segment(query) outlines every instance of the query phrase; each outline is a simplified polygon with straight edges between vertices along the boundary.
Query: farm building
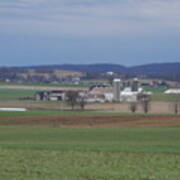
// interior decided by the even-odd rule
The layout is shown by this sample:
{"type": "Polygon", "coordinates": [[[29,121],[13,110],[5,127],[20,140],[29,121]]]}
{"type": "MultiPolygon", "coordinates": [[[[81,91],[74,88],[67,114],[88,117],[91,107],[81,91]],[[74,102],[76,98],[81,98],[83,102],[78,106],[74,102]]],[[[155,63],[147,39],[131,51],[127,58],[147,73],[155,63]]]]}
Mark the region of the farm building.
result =
{"type": "Polygon", "coordinates": [[[122,84],[122,81],[117,79],[114,80],[113,85],[113,100],[117,102],[134,102],[142,100],[140,99],[139,99],[142,94],[147,96],[152,94],[151,92],[147,92],[142,89],[144,88],[139,87],[139,82],[137,78],[134,78],[133,82],[132,82],[130,87],[126,87],[124,88],[122,84]]]}
{"type": "Polygon", "coordinates": [[[87,101],[90,102],[103,102],[101,103],[108,102],[132,102],[141,101],[141,97],[148,96],[152,94],[151,92],[147,92],[142,89],[144,88],[139,87],[139,82],[137,78],[135,78],[131,84],[130,87],[123,87],[123,84],[121,80],[119,79],[114,79],[113,83],[113,87],[95,87],[90,90],[87,95],[87,101]],[[142,96],[143,95],[145,96],[142,96]]]}
{"type": "Polygon", "coordinates": [[[87,94],[87,102],[112,102],[113,98],[112,87],[94,87],[94,88],[90,90],[87,94]]]}
{"type": "Polygon", "coordinates": [[[166,94],[180,94],[180,89],[169,89],[164,92],[166,94]]]}
{"type": "MultiPolygon", "coordinates": [[[[94,86],[90,88],[88,89],[90,90],[77,90],[79,97],[83,97],[85,98],[87,102],[92,103],[97,102],[101,103],[110,102],[132,102],[139,101],[139,95],[150,95],[153,93],[149,92],[145,92],[139,85],[138,79],[135,78],[131,84],[131,86],[129,87],[123,87],[123,84],[121,80],[119,79],[114,79],[113,84],[113,86],[94,86]]],[[[45,91],[37,92],[35,96],[35,99],[38,101],[66,101],[67,97],[66,92],[67,94],[68,90],[57,90],[55,91],[45,91]]]]}
{"type": "Polygon", "coordinates": [[[35,96],[35,99],[38,101],[64,101],[65,99],[65,91],[39,91],[41,92],[37,92],[35,96]]]}

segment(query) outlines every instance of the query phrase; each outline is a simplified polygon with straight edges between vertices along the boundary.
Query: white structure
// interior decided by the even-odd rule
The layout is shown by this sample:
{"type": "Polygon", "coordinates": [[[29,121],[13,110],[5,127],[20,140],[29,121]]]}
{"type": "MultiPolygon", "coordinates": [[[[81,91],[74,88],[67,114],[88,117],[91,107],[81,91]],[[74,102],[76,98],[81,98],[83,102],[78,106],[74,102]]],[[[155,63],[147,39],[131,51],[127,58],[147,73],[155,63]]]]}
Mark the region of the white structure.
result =
{"type": "Polygon", "coordinates": [[[103,87],[100,88],[96,87],[92,89],[87,95],[87,102],[93,103],[94,102],[98,102],[102,103],[107,102],[112,102],[113,100],[113,92],[112,94],[113,89],[108,87],[103,88],[103,87]]]}
{"type": "Polygon", "coordinates": [[[35,99],[38,101],[65,101],[66,96],[66,92],[64,91],[39,91],[41,92],[37,92],[35,96],[35,99]]]}
{"type": "Polygon", "coordinates": [[[164,92],[166,94],[180,94],[180,89],[169,89],[164,92]]]}
{"type": "Polygon", "coordinates": [[[137,92],[139,87],[139,82],[138,78],[134,78],[132,84],[131,89],[133,92],[137,92]]]}
{"type": "Polygon", "coordinates": [[[143,89],[142,88],[138,88],[138,90],[136,91],[132,91],[132,89],[133,88],[129,87],[127,88],[126,88],[122,91],[121,92],[120,101],[123,102],[134,102],[138,101],[138,95],[141,93],[143,93],[143,89]]]}
{"type": "Polygon", "coordinates": [[[110,72],[105,73],[110,76],[114,75],[114,72],[108,71],[110,72]]]}
{"type": "Polygon", "coordinates": [[[121,80],[119,79],[114,79],[113,82],[113,99],[115,102],[119,102],[120,100],[121,86],[121,80]]]}
{"type": "Polygon", "coordinates": [[[125,89],[121,90],[121,84],[122,84],[120,79],[114,79],[113,84],[113,100],[116,102],[134,102],[139,101],[138,96],[138,95],[142,94],[146,95],[150,95],[153,93],[149,92],[145,92],[142,87],[141,89],[139,86],[139,80],[136,78],[134,78],[132,83],[131,86],[132,87],[123,88],[125,89]]]}
{"type": "Polygon", "coordinates": [[[5,111],[18,112],[24,112],[28,110],[25,108],[0,108],[0,111],[5,111]]]}
{"type": "Polygon", "coordinates": [[[113,100],[113,93],[111,92],[106,92],[108,93],[104,93],[106,103],[107,102],[112,102],[113,100]]]}

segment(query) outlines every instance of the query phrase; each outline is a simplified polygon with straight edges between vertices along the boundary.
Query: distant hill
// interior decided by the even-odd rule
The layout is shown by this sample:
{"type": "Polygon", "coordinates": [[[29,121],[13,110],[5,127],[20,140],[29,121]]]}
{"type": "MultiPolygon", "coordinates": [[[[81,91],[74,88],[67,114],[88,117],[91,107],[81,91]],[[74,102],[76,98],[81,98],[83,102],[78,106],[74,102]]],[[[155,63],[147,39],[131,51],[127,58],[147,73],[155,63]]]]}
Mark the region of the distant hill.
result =
{"type": "MultiPolygon", "coordinates": [[[[81,72],[94,73],[104,73],[110,71],[112,71],[116,73],[129,73],[148,74],[159,74],[180,73],[180,63],[156,63],[152,64],[149,64],[137,66],[127,67],[122,65],[114,64],[87,64],[89,65],[71,64],[54,65],[38,66],[34,66],[30,68],[41,69],[59,69],[73,71],[81,72]]],[[[29,68],[31,67],[27,67],[25,68],[29,68]]]]}
{"type": "Polygon", "coordinates": [[[153,64],[150,64],[138,66],[136,66],[128,68],[128,72],[133,73],[152,74],[161,74],[176,73],[180,73],[180,63],[157,63],[153,64]]]}
{"type": "Polygon", "coordinates": [[[74,65],[76,64],[64,64],[60,65],[54,65],[38,66],[33,66],[30,68],[41,69],[60,69],[64,70],[80,72],[95,73],[104,73],[109,71],[118,72],[116,73],[123,72],[127,72],[127,67],[121,65],[113,64],[90,64],[86,65],[78,64],[74,65]]]}
{"type": "Polygon", "coordinates": [[[78,77],[90,79],[104,78],[103,73],[110,72],[114,72],[118,74],[117,77],[121,76],[128,78],[136,77],[155,78],[167,80],[178,81],[180,82],[180,63],[164,63],[158,64],[148,64],[144,65],[127,67],[122,65],[116,64],[76,64],[48,65],[35,66],[17,67],[0,67],[0,81],[23,82],[35,82],[40,83],[38,82],[53,83],[51,82],[57,83],[64,82],[64,81],[68,82],[75,77],[78,77]]]}

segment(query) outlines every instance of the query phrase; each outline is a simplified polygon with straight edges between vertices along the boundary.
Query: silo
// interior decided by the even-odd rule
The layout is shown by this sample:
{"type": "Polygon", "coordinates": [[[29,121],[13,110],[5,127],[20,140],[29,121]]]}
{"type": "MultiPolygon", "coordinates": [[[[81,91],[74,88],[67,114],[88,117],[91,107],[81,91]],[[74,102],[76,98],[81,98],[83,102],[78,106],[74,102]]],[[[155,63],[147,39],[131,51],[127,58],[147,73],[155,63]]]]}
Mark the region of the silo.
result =
{"type": "Polygon", "coordinates": [[[114,79],[113,82],[113,99],[115,102],[119,102],[120,101],[120,97],[121,85],[121,80],[119,79],[114,79]]]}
{"type": "Polygon", "coordinates": [[[133,92],[137,92],[139,87],[139,82],[138,78],[134,78],[132,83],[132,87],[131,88],[133,92]]]}

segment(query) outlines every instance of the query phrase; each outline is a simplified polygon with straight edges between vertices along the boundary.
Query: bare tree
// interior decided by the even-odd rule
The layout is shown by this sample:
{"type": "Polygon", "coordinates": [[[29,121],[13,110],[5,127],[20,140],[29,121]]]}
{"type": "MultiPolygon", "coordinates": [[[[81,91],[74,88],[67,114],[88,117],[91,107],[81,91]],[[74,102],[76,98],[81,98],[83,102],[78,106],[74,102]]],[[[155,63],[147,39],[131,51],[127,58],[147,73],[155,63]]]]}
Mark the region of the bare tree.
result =
{"type": "Polygon", "coordinates": [[[142,105],[144,113],[147,114],[149,112],[150,106],[150,101],[148,100],[144,100],[143,102],[142,100],[142,105]]]}
{"type": "Polygon", "coordinates": [[[179,105],[178,102],[174,102],[174,106],[173,104],[174,108],[173,106],[174,112],[176,114],[178,114],[179,105]]]}
{"type": "Polygon", "coordinates": [[[179,113],[180,105],[180,94],[172,94],[171,97],[172,102],[173,100],[172,105],[172,107],[175,114],[178,114],[179,113]]]}
{"type": "Polygon", "coordinates": [[[138,99],[141,103],[144,113],[147,114],[149,112],[150,106],[150,101],[151,99],[150,95],[144,94],[140,94],[138,97],[138,99]]]}
{"type": "Polygon", "coordinates": [[[79,103],[81,110],[84,110],[85,108],[86,102],[87,104],[86,97],[85,96],[81,96],[77,99],[79,99],[79,103]]]}
{"type": "Polygon", "coordinates": [[[74,108],[77,103],[78,96],[78,92],[76,91],[69,91],[66,93],[67,101],[68,105],[70,105],[72,110],[74,110],[74,108]]]}
{"type": "Polygon", "coordinates": [[[131,112],[134,113],[137,111],[137,103],[136,102],[132,102],[132,104],[131,102],[129,107],[131,112]]]}

